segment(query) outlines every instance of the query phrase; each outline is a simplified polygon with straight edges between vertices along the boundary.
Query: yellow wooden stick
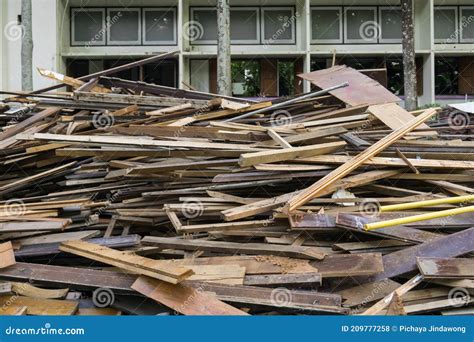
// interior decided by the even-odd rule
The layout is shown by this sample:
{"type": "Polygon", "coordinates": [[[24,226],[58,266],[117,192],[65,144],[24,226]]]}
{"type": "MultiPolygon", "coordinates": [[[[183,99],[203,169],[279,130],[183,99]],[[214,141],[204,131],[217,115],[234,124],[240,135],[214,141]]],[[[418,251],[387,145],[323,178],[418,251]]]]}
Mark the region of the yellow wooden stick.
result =
{"type": "Polygon", "coordinates": [[[450,204],[468,202],[474,201],[474,195],[468,195],[464,196],[461,196],[444,198],[429,200],[413,202],[400,204],[389,205],[380,207],[380,212],[398,211],[417,208],[442,204],[450,204]]]}
{"type": "Polygon", "coordinates": [[[364,226],[365,230],[371,230],[383,228],[415,222],[433,219],[437,218],[450,216],[462,214],[472,212],[474,212],[474,206],[467,206],[469,207],[464,207],[423,214],[411,216],[395,219],[377,222],[365,224],[364,226]]]}

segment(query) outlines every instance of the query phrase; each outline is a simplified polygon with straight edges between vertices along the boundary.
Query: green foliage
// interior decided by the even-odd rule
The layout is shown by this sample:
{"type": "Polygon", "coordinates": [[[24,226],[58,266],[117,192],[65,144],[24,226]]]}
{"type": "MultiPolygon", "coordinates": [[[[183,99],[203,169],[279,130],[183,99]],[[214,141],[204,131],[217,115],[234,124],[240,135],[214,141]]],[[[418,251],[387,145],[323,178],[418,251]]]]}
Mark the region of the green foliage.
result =
{"type": "Polygon", "coordinates": [[[258,61],[246,60],[241,60],[237,61],[231,61],[231,67],[232,83],[244,83],[244,95],[249,97],[253,96],[257,96],[260,92],[260,66],[258,61]]]}

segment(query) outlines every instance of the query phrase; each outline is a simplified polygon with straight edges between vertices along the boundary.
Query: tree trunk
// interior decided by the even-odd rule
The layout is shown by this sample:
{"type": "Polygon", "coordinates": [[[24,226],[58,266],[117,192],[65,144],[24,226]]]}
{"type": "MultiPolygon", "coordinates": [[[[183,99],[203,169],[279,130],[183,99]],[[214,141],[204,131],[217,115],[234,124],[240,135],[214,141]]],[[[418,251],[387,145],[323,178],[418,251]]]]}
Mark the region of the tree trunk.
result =
{"type": "Polygon", "coordinates": [[[230,40],[230,15],[229,0],[217,0],[217,26],[218,30],[217,43],[217,90],[218,94],[229,96],[232,96],[231,63],[230,40]]]}
{"type": "Polygon", "coordinates": [[[33,80],[32,69],[33,50],[32,27],[32,0],[22,0],[21,5],[21,12],[22,28],[23,32],[22,34],[21,57],[22,87],[23,91],[29,91],[33,90],[33,80]]]}
{"type": "Polygon", "coordinates": [[[404,85],[405,107],[409,112],[417,108],[417,86],[416,71],[415,56],[414,33],[413,10],[413,0],[401,0],[402,16],[402,27],[403,37],[402,41],[404,76],[404,85]]]}

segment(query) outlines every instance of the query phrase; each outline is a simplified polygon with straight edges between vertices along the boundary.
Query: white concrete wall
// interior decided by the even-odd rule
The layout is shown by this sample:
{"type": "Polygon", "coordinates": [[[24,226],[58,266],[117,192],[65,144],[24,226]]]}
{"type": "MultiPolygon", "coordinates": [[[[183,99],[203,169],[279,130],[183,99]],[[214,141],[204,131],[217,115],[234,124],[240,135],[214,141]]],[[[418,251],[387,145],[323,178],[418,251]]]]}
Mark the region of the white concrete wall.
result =
{"type": "MultiPolygon", "coordinates": [[[[17,18],[21,13],[21,1],[17,0],[2,0],[1,12],[3,33],[1,42],[1,71],[2,89],[11,90],[21,90],[21,28],[17,23],[17,18]]],[[[56,0],[34,0],[32,3],[33,19],[32,23],[33,27],[33,67],[40,67],[53,70],[57,70],[59,51],[58,53],[57,34],[57,7],[56,0]]],[[[33,74],[33,84],[35,89],[42,88],[55,83],[41,76],[34,69],[33,74]]]]}

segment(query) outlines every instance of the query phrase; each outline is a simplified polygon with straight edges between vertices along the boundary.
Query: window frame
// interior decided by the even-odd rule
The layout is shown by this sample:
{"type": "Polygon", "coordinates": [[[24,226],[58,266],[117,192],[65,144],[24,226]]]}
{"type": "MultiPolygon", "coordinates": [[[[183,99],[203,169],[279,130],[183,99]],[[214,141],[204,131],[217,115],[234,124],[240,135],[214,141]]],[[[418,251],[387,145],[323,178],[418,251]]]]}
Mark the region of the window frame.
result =
{"type": "Polygon", "coordinates": [[[374,14],[372,22],[377,23],[377,27],[381,26],[380,25],[378,19],[378,15],[377,6],[352,6],[348,7],[344,7],[344,43],[347,44],[379,44],[378,34],[373,40],[361,39],[348,39],[348,26],[347,21],[348,17],[347,12],[351,10],[371,10],[374,14]]]}
{"type": "Polygon", "coordinates": [[[294,21],[291,27],[291,34],[292,38],[283,40],[274,40],[270,39],[266,40],[265,37],[265,11],[280,10],[291,10],[291,17],[295,17],[295,6],[263,6],[260,11],[261,19],[261,23],[260,27],[261,33],[261,45],[296,45],[296,28],[297,20],[294,21]]]}
{"type": "Polygon", "coordinates": [[[107,46],[143,46],[142,39],[142,13],[141,8],[133,7],[106,7],[107,37],[107,46]],[[110,15],[110,11],[137,12],[138,14],[138,26],[137,24],[138,32],[138,41],[112,41],[111,36],[110,30],[113,25],[109,25],[110,15]]]}
{"type": "MultiPolygon", "coordinates": [[[[464,27],[462,24],[462,20],[463,16],[462,13],[464,9],[471,10],[473,10],[474,12],[474,6],[459,6],[459,10],[458,13],[459,17],[458,21],[459,33],[458,41],[462,43],[474,43],[474,37],[472,38],[463,38],[463,31],[464,27]]],[[[474,25],[474,22],[471,24],[474,25]]]]}
{"type": "Polygon", "coordinates": [[[172,46],[177,45],[177,14],[176,7],[142,7],[142,17],[141,21],[142,31],[142,46],[172,46]],[[146,40],[146,22],[145,18],[146,12],[150,12],[152,11],[172,12],[173,16],[173,40],[150,41],[146,40]]]}
{"type": "Polygon", "coordinates": [[[106,12],[106,8],[98,7],[71,7],[70,10],[71,25],[70,26],[70,46],[107,46],[107,27],[106,23],[107,19],[106,12]],[[104,32],[100,41],[96,40],[92,41],[93,40],[85,41],[77,41],[74,39],[75,35],[75,17],[74,12],[101,12],[103,16],[102,25],[102,32],[104,32]]]}
{"type": "Polygon", "coordinates": [[[316,7],[310,7],[310,19],[311,37],[310,44],[344,44],[344,25],[343,23],[344,19],[343,6],[318,6],[316,7]],[[339,28],[339,39],[313,39],[313,19],[312,12],[318,10],[338,10],[340,15],[339,28]]]}
{"type": "Polygon", "coordinates": [[[230,7],[230,13],[232,13],[232,11],[243,11],[254,10],[256,14],[256,30],[257,38],[254,40],[238,40],[240,39],[232,40],[231,38],[231,42],[232,44],[241,45],[259,45],[261,41],[261,33],[260,26],[261,28],[260,22],[261,24],[260,17],[260,7],[256,6],[252,6],[248,7],[240,6],[237,7],[233,6],[234,7],[230,7]]]}
{"type": "Polygon", "coordinates": [[[454,44],[459,43],[460,39],[459,15],[459,10],[458,6],[435,6],[433,9],[433,21],[435,17],[435,13],[437,9],[442,10],[454,10],[455,12],[455,30],[454,32],[456,36],[454,41],[445,38],[437,39],[435,35],[435,30],[433,30],[433,42],[436,44],[454,44]]]}
{"type": "MultiPolygon", "coordinates": [[[[378,11],[378,26],[380,31],[378,37],[379,43],[397,44],[401,44],[403,39],[402,38],[398,39],[394,38],[386,38],[388,39],[383,38],[383,27],[382,22],[383,18],[382,13],[385,10],[393,10],[394,8],[401,11],[401,6],[379,6],[378,11]]],[[[403,30],[401,26],[401,31],[403,35],[403,30]]]]}
{"type": "MultiPolygon", "coordinates": [[[[215,7],[203,6],[193,6],[195,7],[190,7],[189,18],[189,23],[193,22],[197,22],[194,19],[194,14],[197,10],[202,12],[212,10],[216,11],[216,16],[217,14],[217,10],[215,7]]],[[[217,37],[216,40],[189,40],[189,44],[192,45],[216,45],[217,43],[217,37]]],[[[183,31],[183,36],[187,36],[188,34],[184,32],[183,31]]],[[[200,25],[202,26],[201,22],[200,25]]],[[[217,26],[217,21],[216,24],[217,26]]]]}

